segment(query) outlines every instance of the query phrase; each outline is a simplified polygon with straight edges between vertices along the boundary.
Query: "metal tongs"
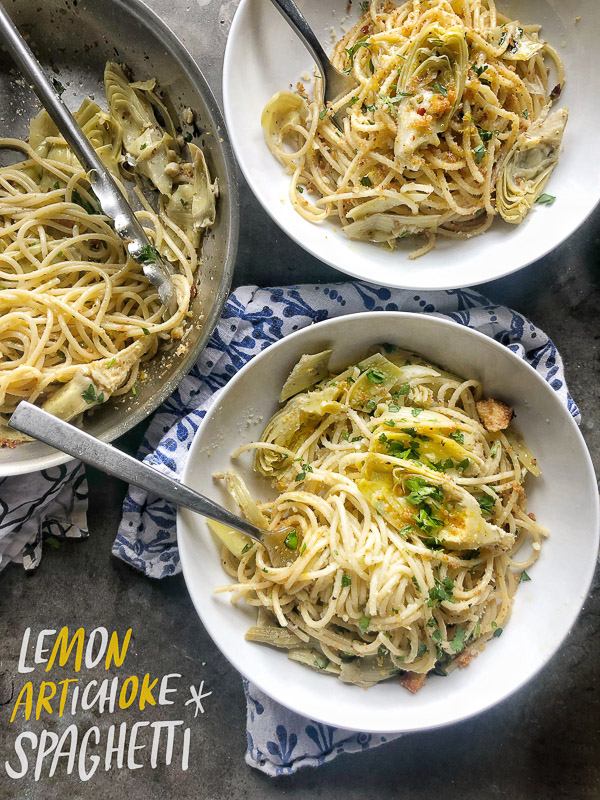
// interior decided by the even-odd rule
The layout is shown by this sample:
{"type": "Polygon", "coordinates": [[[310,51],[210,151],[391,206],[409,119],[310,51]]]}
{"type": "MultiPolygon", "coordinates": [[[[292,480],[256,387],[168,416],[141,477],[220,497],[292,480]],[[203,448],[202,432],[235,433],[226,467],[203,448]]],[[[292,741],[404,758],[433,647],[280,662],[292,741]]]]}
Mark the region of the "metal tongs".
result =
{"type": "Polygon", "coordinates": [[[87,173],[86,177],[98,200],[104,214],[113,220],[116,233],[122,238],[131,258],[142,266],[144,273],[153,284],[157,286],[160,299],[171,314],[176,310],[175,288],[171,277],[174,271],[172,265],[162,258],[150,242],[127,200],[68,109],[54,89],[33,53],[0,3],[0,41],[6,48],[31,86],[62,135],[87,173]]]}

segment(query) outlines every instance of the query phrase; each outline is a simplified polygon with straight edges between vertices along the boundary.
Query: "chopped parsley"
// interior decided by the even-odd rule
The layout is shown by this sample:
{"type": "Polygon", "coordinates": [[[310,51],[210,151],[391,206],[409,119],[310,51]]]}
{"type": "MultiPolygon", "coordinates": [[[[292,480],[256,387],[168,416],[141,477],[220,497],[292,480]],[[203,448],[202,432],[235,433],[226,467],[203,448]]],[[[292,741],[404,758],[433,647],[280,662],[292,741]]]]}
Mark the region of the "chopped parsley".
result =
{"type": "Polygon", "coordinates": [[[552,205],[556,199],[556,197],[547,193],[543,193],[535,200],[536,204],[548,205],[552,205]]]}
{"type": "Polygon", "coordinates": [[[411,409],[411,413],[413,417],[418,417],[422,411],[422,409],[420,408],[414,408],[414,407],[411,409]]]}
{"type": "Polygon", "coordinates": [[[435,644],[440,644],[442,640],[441,632],[437,629],[432,633],[431,637],[435,644]]]}
{"type": "Polygon", "coordinates": [[[145,335],[149,335],[150,333],[148,329],[144,327],[142,330],[145,335]]]}
{"type": "Polygon", "coordinates": [[[353,96],[349,102],[348,104],[350,107],[354,105],[360,99],[356,96],[353,96]]]}
{"type": "Polygon", "coordinates": [[[531,581],[531,578],[525,570],[522,570],[519,576],[518,584],[519,583],[524,582],[531,581]]]}
{"type": "Polygon", "coordinates": [[[417,591],[421,591],[419,583],[415,575],[414,575],[410,577],[417,591]]]}
{"type": "Polygon", "coordinates": [[[469,466],[470,465],[470,461],[467,457],[465,459],[457,464],[457,469],[461,470],[462,471],[466,470],[469,466]]]}
{"type": "Polygon", "coordinates": [[[435,93],[440,94],[445,97],[447,97],[447,88],[441,84],[437,83],[432,85],[431,84],[431,88],[435,93]]]}
{"type": "Polygon", "coordinates": [[[483,65],[479,67],[474,65],[472,66],[473,70],[479,78],[489,67],[488,63],[483,65]]]}
{"type": "Polygon", "coordinates": [[[435,503],[442,503],[444,496],[442,487],[428,484],[426,480],[420,477],[414,477],[406,479],[405,484],[410,493],[404,498],[411,504],[417,506],[422,504],[427,500],[431,500],[435,503]]]}
{"type": "Polygon", "coordinates": [[[368,187],[371,187],[373,184],[371,180],[368,175],[364,175],[360,180],[361,185],[368,187]]]}
{"type": "Polygon", "coordinates": [[[306,478],[306,474],[303,470],[303,472],[300,472],[295,478],[295,482],[299,482],[304,480],[306,478]]]}
{"type": "Polygon", "coordinates": [[[300,555],[303,555],[307,548],[306,542],[305,544],[304,542],[300,550],[300,555]]]}
{"type": "Polygon", "coordinates": [[[450,438],[462,445],[464,444],[464,435],[461,431],[457,430],[454,431],[450,433],[450,438]]]}
{"type": "Polygon", "coordinates": [[[503,632],[503,628],[499,627],[497,627],[492,634],[493,638],[497,638],[501,636],[503,632]]]}
{"type": "Polygon", "coordinates": [[[88,214],[93,215],[101,213],[94,207],[90,201],[85,200],[77,190],[73,190],[71,197],[72,201],[73,202],[83,208],[88,214]]]}
{"type": "Polygon", "coordinates": [[[341,585],[342,587],[346,587],[350,586],[352,581],[350,576],[346,574],[343,574],[342,577],[341,581],[341,585]]]}
{"type": "Polygon", "coordinates": [[[314,662],[313,662],[315,667],[321,670],[324,670],[329,664],[329,660],[323,656],[319,656],[315,658],[314,662]]]}
{"type": "Polygon", "coordinates": [[[429,595],[428,606],[439,606],[443,601],[454,602],[452,594],[454,587],[453,581],[447,576],[441,582],[438,578],[434,578],[435,586],[429,589],[429,595]]]}
{"type": "Polygon", "coordinates": [[[497,130],[488,130],[484,129],[479,126],[477,126],[478,131],[482,142],[486,142],[492,139],[494,135],[496,135],[500,132],[497,130]]]}
{"type": "Polygon", "coordinates": [[[461,652],[465,645],[466,629],[461,627],[456,628],[454,637],[450,643],[452,650],[457,654],[461,652]]]}
{"type": "Polygon", "coordinates": [[[478,502],[480,507],[483,514],[487,515],[491,515],[495,504],[494,498],[489,495],[485,494],[478,498],[478,502]]]}
{"type": "Polygon", "coordinates": [[[375,401],[371,400],[370,400],[366,402],[365,408],[370,411],[371,411],[375,409],[377,405],[375,401]]]}
{"type": "Polygon", "coordinates": [[[159,256],[157,249],[152,245],[148,244],[143,246],[140,254],[138,258],[138,262],[142,264],[154,264],[159,256]]]}
{"type": "Polygon", "coordinates": [[[322,120],[324,119],[329,109],[325,108],[319,113],[319,119],[322,120]]]}
{"type": "Polygon", "coordinates": [[[407,383],[405,383],[398,389],[397,394],[403,396],[401,395],[406,395],[409,393],[410,389],[410,385],[407,383]]]}
{"type": "Polygon", "coordinates": [[[58,95],[61,96],[65,91],[66,90],[64,85],[58,80],[56,78],[52,78],[52,83],[55,90],[58,95]]]}
{"type": "MultiPolygon", "coordinates": [[[[368,37],[366,35],[361,38],[353,45],[349,48],[345,48],[345,52],[346,52],[349,58],[350,63],[348,68],[343,72],[348,75],[352,70],[354,66],[354,59],[356,54],[361,47],[363,47],[370,51],[371,47],[370,43],[366,41],[368,37]]],[[[369,65],[372,67],[372,60],[369,65]]],[[[375,71],[372,68],[371,72],[375,71]]]]}
{"type": "Polygon", "coordinates": [[[82,398],[86,401],[86,403],[90,404],[94,403],[98,401],[94,385],[91,382],[82,394],[82,398]]]}
{"type": "Polygon", "coordinates": [[[368,629],[372,618],[362,615],[358,622],[358,626],[363,635],[368,629]]]}
{"type": "Polygon", "coordinates": [[[443,521],[431,514],[425,507],[421,507],[419,510],[417,515],[413,517],[416,525],[424,531],[428,533],[433,533],[443,527],[443,521]]]}
{"type": "Polygon", "coordinates": [[[252,549],[253,545],[252,543],[247,543],[243,548],[241,552],[241,555],[245,555],[247,553],[252,549]]]}
{"type": "Polygon", "coordinates": [[[486,148],[484,144],[480,144],[473,149],[473,153],[475,158],[475,162],[479,165],[487,153],[486,148]]]}
{"type": "Polygon", "coordinates": [[[417,658],[421,658],[427,653],[428,649],[426,644],[425,643],[421,643],[418,648],[417,653],[417,658]]]}
{"type": "Polygon", "coordinates": [[[522,111],[522,116],[527,119],[529,118],[529,113],[527,109],[526,109],[522,111]]]}
{"type": "Polygon", "coordinates": [[[498,441],[495,441],[492,446],[490,450],[490,457],[494,457],[496,455],[499,446],[498,441]]]}
{"type": "Polygon", "coordinates": [[[140,145],[140,151],[146,149],[147,145],[147,143],[144,143],[140,145]]]}
{"type": "Polygon", "coordinates": [[[304,187],[300,185],[298,185],[297,184],[296,189],[299,193],[303,193],[304,191],[304,187]]]}
{"type": "Polygon", "coordinates": [[[380,370],[376,369],[370,369],[366,374],[368,381],[375,384],[380,384],[384,382],[386,377],[385,373],[380,370]]]}
{"type": "Polygon", "coordinates": [[[108,369],[110,369],[114,364],[116,360],[114,356],[108,363],[105,368],[108,369]]]}
{"type": "Polygon", "coordinates": [[[285,538],[284,543],[286,547],[291,550],[297,550],[298,546],[298,534],[294,528],[285,538]]]}

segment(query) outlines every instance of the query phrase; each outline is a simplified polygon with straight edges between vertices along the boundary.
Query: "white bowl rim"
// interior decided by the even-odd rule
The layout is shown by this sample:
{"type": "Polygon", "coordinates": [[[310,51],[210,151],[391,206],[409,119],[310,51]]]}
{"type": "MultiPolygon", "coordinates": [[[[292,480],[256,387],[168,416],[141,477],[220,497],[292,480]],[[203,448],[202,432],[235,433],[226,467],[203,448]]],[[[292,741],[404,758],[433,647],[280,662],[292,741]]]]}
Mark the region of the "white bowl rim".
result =
{"type": "MultiPolygon", "coordinates": [[[[434,313],[415,314],[411,312],[391,311],[375,311],[350,314],[330,318],[300,329],[271,344],[245,364],[218,393],[217,397],[198,427],[191,445],[181,479],[182,483],[187,484],[190,470],[200,438],[200,432],[210,424],[212,416],[219,408],[219,401],[230,391],[235,390],[236,385],[251,368],[273,353],[273,349],[290,340],[299,338],[308,331],[317,328],[324,329],[349,318],[357,320],[390,315],[399,320],[421,318],[436,321],[442,327],[465,330],[512,358],[521,366],[533,374],[541,386],[554,397],[573,434],[583,446],[586,471],[595,477],[595,471],[587,445],[575,420],[547,382],[531,365],[508,348],[485,334],[449,319],[442,318],[434,313]]],[[[344,729],[372,733],[408,733],[442,728],[474,717],[505,701],[536,677],[556,654],[571,632],[588,597],[595,572],[600,544],[600,499],[597,493],[594,498],[593,517],[589,527],[593,532],[595,558],[590,560],[578,599],[573,600],[569,623],[560,642],[543,656],[533,670],[509,689],[502,697],[490,699],[476,709],[461,711],[452,719],[433,724],[398,727],[377,727],[344,725],[344,729]]],[[[211,630],[213,625],[205,620],[202,606],[195,598],[187,566],[188,556],[184,537],[179,536],[180,530],[185,526],[181,509],[177,511],[177,539],[183,573],[190,598],[203,625],[215,643],[211,630]]],[[[247,674],[244,663],[236,661],[234,655],[216,646],[239,673],[270,697],[268,675],[247,674]]],[[[305,718],[307,711],[293,701],[271,698],[305,718]]],[[[310,719],[339,728],[335,722],[321,717],[311,711],[310,719]]]]}
{"type": "MultiPolygon", "coordinates": [[[[276,207],[268,201],[256,187],[246,161],[238,145],[237,125],[233,123],[233,99],[228,89],[232,85],[231,74],[235,58],[235,42],[241,28],[246,7],[252,0],[240,0],[232,22],[226,44],[223,67],[222,91],[224,114],[237,162],[244,177],[254,196],[279,229],[312,256],[336,270],[351,277],[369,282],[369,278],[364,273],[349,266],[343,267],[333,259],[324,255],[311,243],[315,240],[308,236],[304,239],[281,221],[276,212],[276,207]]],[[[506,277],[542,259],[560,246],[569,238],[585,223],[600,204],[600,192],[576,223],[564,231],[559,239],[543,246],[535,256],[513,266],[509,266],[510,262],[505,260],[506,268],[497,270],[493,275],[480,282],[475,282],[458,278],[449,283],[447,281],[437,282],[429,280],[424,288],[418,277],[413,281],[386,280],[382,285],[391,288],[432,291],[464,288],[481,285],[506,277]]]]}

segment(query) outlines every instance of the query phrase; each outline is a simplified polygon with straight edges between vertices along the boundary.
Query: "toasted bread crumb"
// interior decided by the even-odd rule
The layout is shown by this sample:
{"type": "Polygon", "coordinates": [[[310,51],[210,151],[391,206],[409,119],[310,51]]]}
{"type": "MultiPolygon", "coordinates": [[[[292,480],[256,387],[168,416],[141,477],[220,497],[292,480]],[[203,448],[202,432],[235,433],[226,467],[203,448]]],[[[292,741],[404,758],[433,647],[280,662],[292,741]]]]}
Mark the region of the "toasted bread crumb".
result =
{"type": "Polygon", "coordinates": [[[477,411],[484,426],[488,431],[494,433],[506,429],[511,422],[514,412],[513,408],[502,402],[491,398],[476,402],[477,411]]]}

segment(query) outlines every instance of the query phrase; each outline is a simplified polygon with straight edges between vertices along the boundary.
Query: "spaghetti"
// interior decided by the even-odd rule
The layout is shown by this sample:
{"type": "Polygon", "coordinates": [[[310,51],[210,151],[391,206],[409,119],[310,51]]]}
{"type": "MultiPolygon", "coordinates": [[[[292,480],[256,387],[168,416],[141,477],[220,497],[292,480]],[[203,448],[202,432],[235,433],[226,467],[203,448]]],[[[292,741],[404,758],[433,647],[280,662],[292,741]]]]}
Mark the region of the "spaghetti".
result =
{"type": "MultiPolygon", "coordinates": [[[[117,181],[125,191],[124,176],[135,180],[141,165],[152,189],[156,188],[151,166],[162,151],[168,152],[166,173],[162,164],[163,185],[156,213],[136,185],[133,190],[142,209],[137,213],[154,247],[173,263],[177,310],[167,319],[156,288],[146,278],[141,267],[127,256],[124,244],[113,229],[111,220],[102,213],[81,167],[44,110],[31,121],[29,142],[10,138],[0,139],[0,148],[23,152],[25,159],[0,169],[0,422],[5,422],[21,399],[42,403],[52,412],[69,419],[96,404],[133,389],[142,362],[153,358],[165,341],[182,339],[198,258],[201,229],[215,219],[206,212],[198,225],[191,217],[194,195],[194,175],[207,169],[191,145],[192,163],[182,161],[176,140],[159,125],[153,112],[154,83],[130,84],[120,67],[109,63],[106,73],[107,88],[137,102],[139,117],[127,111],[129,130],[135,122],[138,132],[137,157],[131,156],[135,146],[124,141],[125,119],[120,109],[109,115],[88,99],[74,116],[117,181]],[[185,202],[176,196],[188,188],[185,202]],[[170,211],[175,196],[177,214],[170,211]]],[[[5,431],[4,444],[12,444],[12,432],[5,431]]]]}
{"type": "Polygon", "coordinates": [[[233,456],[255,449],[255,470],[270,478],[278,493],[274,501],[255,504],[238,476],[228,473],[229,490],[248,518],[267,529],[288,529],[282,549],[288,556],[223,535],[223,564],[235,583],[223,589],[259,608],[259,623],[246,638],[287,648],[291,658],[359,685],[370,685],[396,674],[412,692],[421,687],[428,672],[446,673],[457,666],[466,666],[488,639],[500,635],[507,622],[518,582],[530,579],[525,570],[537,559],[545,531],[526,510],[525,474],[540,474],[535,460],[510,424],[512,409],[498,401],[481,399],[482,387],[476,380],[463,380],[404,351],[386,345],[386,353],[377,353],[342,373],[292,397],[267,425],[261,440],[240,448],[233,456]]]}
{"type": "Polygon", "coordinates": [[[410,254],[414,258],[434,248],[436,235],[452,238],[468,238],[485,232],[499,212],[507,222],[519,223],[540,195],[556,163],[567,115],[563,110],[548,118],[549,108],[559,95],[565,79],[562,62],[555,50],[539,38],[540,25],[523,25],[498,13],[493,0],[410,0],[401,5],[371,0],[363,17],[335,46],[332,63],[357,80],[357,87],[325,108],[321,77],[316,75],[312,99],[300,82],[296,92],[279,92],[267,103],[261,120],[268,147],[291,173],[290,198],[295,210],[312,223],[338,217],[348,238],[394,245],[403,236],[421,235],[425,242],[410,254]],[[558,83],[550,93],[548,58],[556,66],[558,83]],[[512,208],[514,193],[525,198],[516,215],[512,208]],[[334,122],[336,112],[342,112],[341,131],[334,122]],[[515,155],[526,151],[526,169],[515,155]],[[554,120],[550,131],[544,126],[549,118],[554,120]]]}

